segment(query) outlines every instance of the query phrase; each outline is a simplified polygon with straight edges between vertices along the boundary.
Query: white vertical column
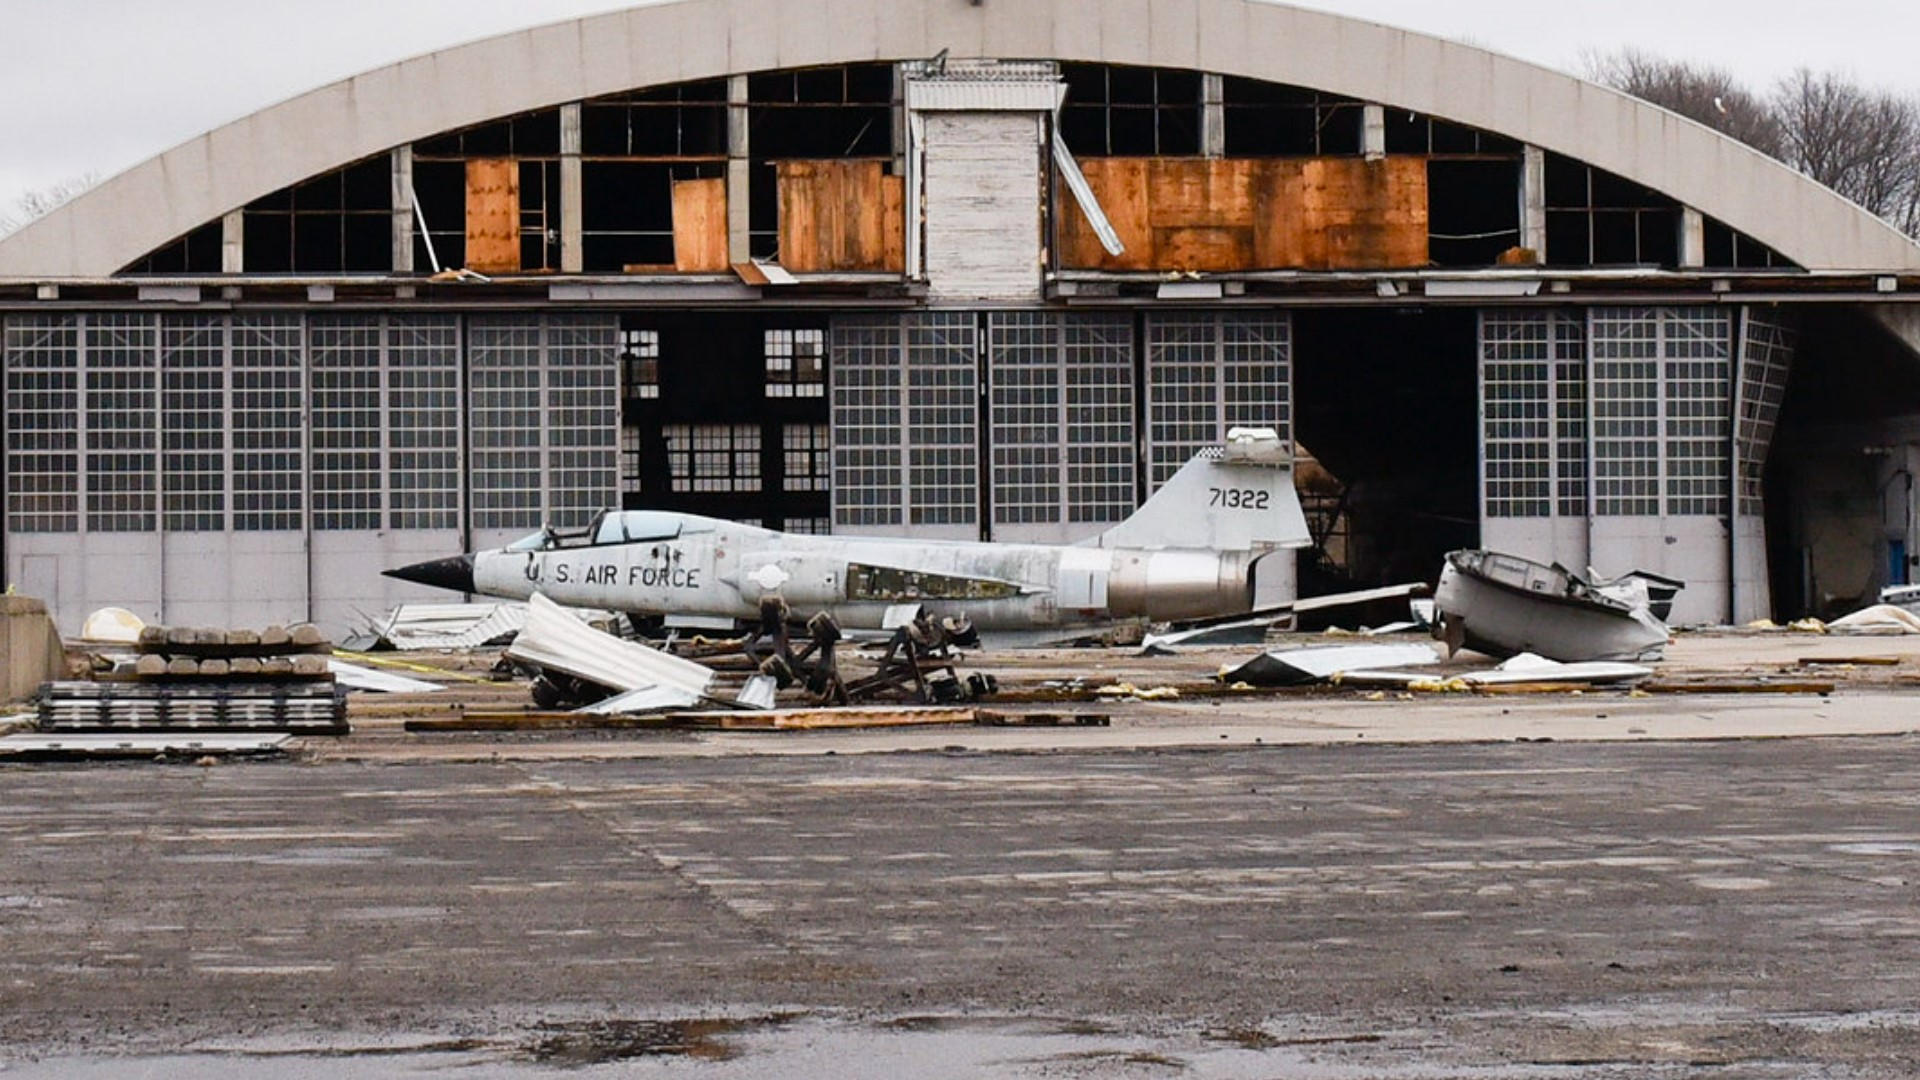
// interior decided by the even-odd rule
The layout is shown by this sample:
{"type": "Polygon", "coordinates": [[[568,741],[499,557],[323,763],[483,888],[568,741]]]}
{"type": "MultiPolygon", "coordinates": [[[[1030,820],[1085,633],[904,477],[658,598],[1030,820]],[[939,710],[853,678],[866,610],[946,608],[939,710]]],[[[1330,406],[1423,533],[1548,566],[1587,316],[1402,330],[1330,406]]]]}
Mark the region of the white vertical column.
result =
{"type": "Polygon", "coordinates": [[[728,158],[726,180],[729,261],[735,263],[750,261],[751,256],[750,224],[751,220],[751,183],[749,85],[747,75],[734,75],[728,81],[728,158]]]}
{"type": "Polygon", "coordinates": [[[584,266],[583,245],[583,191],[581,105],[577,101],[561,105],[559,112],[560,130],[560,216],[561,272],[571,274],[582,273],[584,266]]]}
{"type": "Polygon", "coordinates": [[[1361,147],[1364,158],[1369,161],[1376,161],[1385,157],[1386,149],[1385,107],[1377,103],[1370,103],[1363,106],[1362,112],[1361,147]]]}
{"type": "Polygon", "coordinates": [[[1690,206],[1683,206],[1678,226],[1679,230],[1678,247],[1680,268],[1700,268],[1705,266],[1706,258],[1705,248],[1704,217],[1701,211],[1690,206]]]}
{"type": "Polygon", "coordinates": [[[410,144],[395,148],[391,153],[391,269],[395,275],[412,273],[414,269],[415,216],[413,182],[413,152],[410,144]]]}
{"type": "Polygon", "coordinates": [[[1208,158],[1223,158],[1226,153],[1224,101],[1224,77],[1216,73],[1207,73],[1202,76],[1201,120],[1200,133],[1202,155],[1208,158]]]}
{"type": "Polygon", "coordinates": [[[234,210],[223,216],[222,223],[222,274],[242,274],[245,270],[244,247],[244,210],[234,210]]]}
{"type": "Polygon", "coordinates": [[[1523,148],[1520,193],[1520,246],[1534,252],[1539,262],[1544,264],[1549,256],[1547,250],[1545,152],[1539,147],[1528,145],[1523,148]]]}

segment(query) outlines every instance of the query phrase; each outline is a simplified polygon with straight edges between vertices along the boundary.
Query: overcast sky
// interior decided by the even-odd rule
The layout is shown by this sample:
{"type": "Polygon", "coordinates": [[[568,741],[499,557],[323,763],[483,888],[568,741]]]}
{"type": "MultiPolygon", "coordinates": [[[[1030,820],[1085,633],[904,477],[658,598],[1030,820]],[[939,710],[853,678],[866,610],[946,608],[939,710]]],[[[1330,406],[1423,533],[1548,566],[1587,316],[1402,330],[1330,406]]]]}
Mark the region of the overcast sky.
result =
{"type": "MultiPolygon", "coordinates": [[[[230,120],[303,91],[409,56],[531,25],[633,5],[633,0],[0,0],[0,31],[8,47],[0,68],[0,217],[15,212],[20,195],[90,172],[101,179],[230,120]]],[[[1848,72],[1865,84],[1920,94],[1920,4],[1913,0],[1298,0],[1302,5],[1449,36],[1578,74],[1585,55],[1635,46],[1657,54],[1725,67],[1759,91],[1799,66],[1848,72]]]]}

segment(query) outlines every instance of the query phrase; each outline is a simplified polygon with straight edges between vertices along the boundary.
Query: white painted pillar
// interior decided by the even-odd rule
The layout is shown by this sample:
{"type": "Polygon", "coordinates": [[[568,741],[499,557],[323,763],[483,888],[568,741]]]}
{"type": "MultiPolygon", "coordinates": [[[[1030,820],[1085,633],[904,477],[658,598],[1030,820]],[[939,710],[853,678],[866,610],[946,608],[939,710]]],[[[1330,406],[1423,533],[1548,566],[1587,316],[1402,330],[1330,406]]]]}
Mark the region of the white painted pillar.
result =
{"type": "Polygon", "coordinates": [[[751,173],[749,117],[749,85],[747,75],[734,75],[728,81],[728,158],[726,180],[729,261],[736,263],[751,261],[750,213],[751,173]]]}
{"type": "Polygon", "coordinates": [[[560,132],[560,167],[559,174],[561,269],[562,273],[577,274],[584,270],[583,237],[583,192],[581,104],[575,102],[562,105],[559,110],[560,132]]]}
{"type": "Polygon", "coordinates": [[[1539,147],[1528,145],[1523,148],[1521,186],[1520,245],[1535,252],[1541,265],[1548,261],[1547,246],[1545,152],[1539,147]]]}
{"type": "Polygon", "coordinates": [[[415,220],[413,181],[413,157],[411,144],[395,148],[391,153],[391,268],[393,274],[408,274],[414,272],[415,220]]]}

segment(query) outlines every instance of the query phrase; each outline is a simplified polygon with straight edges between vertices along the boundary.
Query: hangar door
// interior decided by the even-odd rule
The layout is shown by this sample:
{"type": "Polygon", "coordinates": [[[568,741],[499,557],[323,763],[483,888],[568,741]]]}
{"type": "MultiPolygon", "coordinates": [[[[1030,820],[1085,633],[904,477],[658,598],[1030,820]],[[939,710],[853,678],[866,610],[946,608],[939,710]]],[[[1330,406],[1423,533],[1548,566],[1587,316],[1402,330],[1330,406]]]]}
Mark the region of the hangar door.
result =
{"type": "Polygon", "coordinates": [[[1054,543],[1082,540],[1123,519],[1203,446],[1217,444],[1231,426],[1272,426],[1291,438],[1290,323],[1286,315],[1266,312],[1225,313],[1019,312],[944,312],[844,317],[833,319],[830,354],[835,532],[1054,543]]]}

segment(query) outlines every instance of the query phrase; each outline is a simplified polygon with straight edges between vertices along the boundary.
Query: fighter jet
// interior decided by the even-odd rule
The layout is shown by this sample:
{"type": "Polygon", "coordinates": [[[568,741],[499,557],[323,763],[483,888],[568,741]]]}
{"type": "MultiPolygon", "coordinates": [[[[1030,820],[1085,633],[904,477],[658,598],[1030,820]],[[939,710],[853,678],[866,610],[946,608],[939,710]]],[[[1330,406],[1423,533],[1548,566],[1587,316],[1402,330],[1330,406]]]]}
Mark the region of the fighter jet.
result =
{"type": "Polygon", "coordinates": [[[387,576],[464,593],[526,600],[536,591],[561,604],[651,616],[693,616],[754,621],[768,598],[778,598],[802,618],[824,612],[847,629],[884,629],[899,624],[902,609],[968,621],[977,630],[1047,630],[1097,625],[1131,618],[1165,621],[1251,612],[1261,563],[1276,552],[1312,542],[1293,484],[1290,448],[1270,429],[1232,429],[1224,446],[1202,450],[1124,522],[1076,546],[789,534],[681,512],[608,509],[577,533],[546,528],[506,547],[386,570],[387,576]]]}

